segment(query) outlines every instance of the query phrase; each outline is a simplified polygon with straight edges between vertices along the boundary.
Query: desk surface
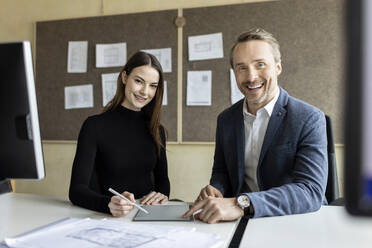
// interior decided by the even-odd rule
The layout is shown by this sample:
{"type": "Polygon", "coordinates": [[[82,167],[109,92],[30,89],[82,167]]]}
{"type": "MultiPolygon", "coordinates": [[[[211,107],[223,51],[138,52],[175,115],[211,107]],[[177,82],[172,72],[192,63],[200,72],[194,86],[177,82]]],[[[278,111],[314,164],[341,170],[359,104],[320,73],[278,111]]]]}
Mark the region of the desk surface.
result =
{"type": "MultiPolygon", "coordinates": [[[[126,222],[130,222],[138,210],[133,210],[131,213],[124,217],[116,218],[106,214],[92,211],[72,205],[67,199],[63,198],[45,196],[28,194],[10,193],[0,195],[0,242],[7,237],[12,237],[34,229],[36,228],[67,217],[86,218],[111,218],[120,219],[126,222]]],[[[198,221],[192,222],[148,222],[154,224],[192,227],[201,232],[218,234],[224,241],[224,244],[220,247],[228,247],[238,222],[228,222],[211,225],[198,221]]],[[[142,224],[147,222],[141,222],[142,224]]]]}
{"type": "Polygon", "coordinates": [[[349,215],[343,207],[335,206],[322,206],[319,211],[305,214],[275,217],[254,219],[250,219],[241,242],[240,247],[261,247],[312,248],[328,248],[332,247],[341,248],[347,247],[368,248],[372,248],[372,218],[353,217],[349,215]]]}
{"type": "MultiPolygon", "coordinates": [[[[279,247],[324,248],[335,247],[339,248],[348,247],[368,248],[372,247],[372,218],[368,218],[352,217],[347,214],[343,207],[329,206],[323,206],[319,211],[312,213],[296,215],[254,219],[249,220],[240,247],[279,247]]],[[[0,195],[0,242],[6,237],[12,237],[50,223],[68,217],[89,218],[115,218],[108,215],[73,206],[67,199],[56,197],[52,197],[28,194],[10,193],[0,195]]],[[[175,225],[181,225],[189,227],[195,227],[197,231],[209,233],[214,233],[220,235],[225,241],[221,247],[228,247],[238,222],[229,222],[210,225],[197,221],[194,222],[149,222],[154,224],[175,225]]],[[[118,218],[126,222],[131,221],[137,210],[133,210],[127,217],[118,218]]]]}

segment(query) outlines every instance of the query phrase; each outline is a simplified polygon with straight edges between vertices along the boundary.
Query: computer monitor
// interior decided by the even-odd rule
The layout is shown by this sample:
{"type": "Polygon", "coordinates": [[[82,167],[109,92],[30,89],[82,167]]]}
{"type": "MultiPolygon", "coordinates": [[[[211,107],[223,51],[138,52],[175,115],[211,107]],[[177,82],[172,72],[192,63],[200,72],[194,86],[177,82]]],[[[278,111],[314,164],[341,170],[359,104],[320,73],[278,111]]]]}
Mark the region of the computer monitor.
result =
{"type": "Polygon", "coordinates": [[[41,179],[45,177],[44,165],[39,125],[36,95],[35,90],[31,46],[29,41],[22,42],[0,43],[0,124],[0,182],[9,179],[41,179]]]}
{"type": "Polygon", "coordinates": [[[345,118],[346,122],[345,129],[345,168],[344,172],[345,182],[345,198],[346,208],[350,214],[372,216],[372,0],[350,0],[347,4],[348,17],[347,22],[347,43],[347,66],[348,70],[346,84],[346,113],[345,118]]]}

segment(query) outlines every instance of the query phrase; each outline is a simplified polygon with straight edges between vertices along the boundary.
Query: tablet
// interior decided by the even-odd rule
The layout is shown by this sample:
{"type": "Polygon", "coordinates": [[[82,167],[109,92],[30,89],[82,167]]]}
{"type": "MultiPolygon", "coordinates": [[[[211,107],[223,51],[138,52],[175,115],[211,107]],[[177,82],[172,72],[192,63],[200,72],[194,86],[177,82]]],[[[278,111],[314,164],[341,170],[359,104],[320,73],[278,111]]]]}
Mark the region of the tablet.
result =
{"type": "Polygon", "coordinates": [[[193,216],[190,216],[190,217],[186,219],[181,216],[188,211],[190,209],[190,205],[186,204],[181,204],[183,205],[149,205],[141,206],[150,213],[147,214],[139,210],[133,220],[134,221],[194,221],[193,216]]]}

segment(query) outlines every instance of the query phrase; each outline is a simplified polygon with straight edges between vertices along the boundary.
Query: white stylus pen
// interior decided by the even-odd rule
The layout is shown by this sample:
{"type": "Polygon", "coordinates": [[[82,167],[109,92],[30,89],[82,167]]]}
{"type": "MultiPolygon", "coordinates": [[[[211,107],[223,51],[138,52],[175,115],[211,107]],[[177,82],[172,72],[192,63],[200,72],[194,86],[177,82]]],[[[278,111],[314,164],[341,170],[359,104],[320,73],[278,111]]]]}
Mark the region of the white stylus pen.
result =
{"type": "Polygon", "coordinates": [[[138,204],[134,203],[124,196],[111,188],[108,189],[108,190],[115,195],[116,195],[125,200],[129,202],[135,206],[135,207],[144,212],[147,214],[149,213],[149,212],[140,206],[138,204]]]}

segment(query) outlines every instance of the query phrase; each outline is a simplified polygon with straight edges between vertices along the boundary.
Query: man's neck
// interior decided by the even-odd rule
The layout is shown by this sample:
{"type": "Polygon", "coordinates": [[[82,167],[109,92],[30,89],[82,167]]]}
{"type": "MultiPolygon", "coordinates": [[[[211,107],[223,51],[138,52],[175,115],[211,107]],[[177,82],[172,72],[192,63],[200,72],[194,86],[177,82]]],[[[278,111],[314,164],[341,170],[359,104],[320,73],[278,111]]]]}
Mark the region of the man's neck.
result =
{"type": "Polygon", "coordinates": [[[246,101],[247,109],[248,112],[253,115],[256,116],[257,112],[260,107],[256,106],[256,104],[252,103],[251,106],[248,104],[248,101],[246,101]]]}

